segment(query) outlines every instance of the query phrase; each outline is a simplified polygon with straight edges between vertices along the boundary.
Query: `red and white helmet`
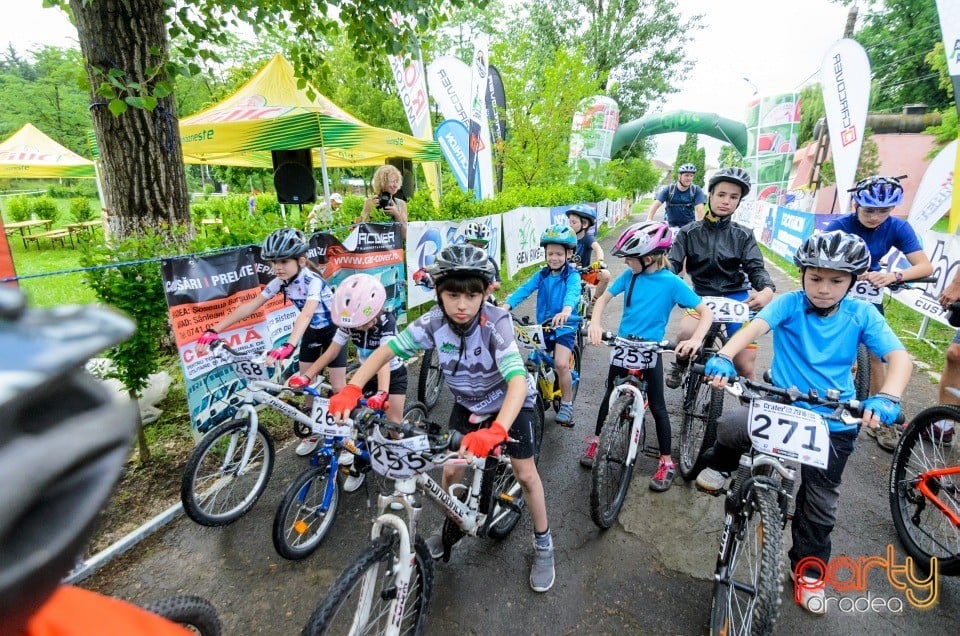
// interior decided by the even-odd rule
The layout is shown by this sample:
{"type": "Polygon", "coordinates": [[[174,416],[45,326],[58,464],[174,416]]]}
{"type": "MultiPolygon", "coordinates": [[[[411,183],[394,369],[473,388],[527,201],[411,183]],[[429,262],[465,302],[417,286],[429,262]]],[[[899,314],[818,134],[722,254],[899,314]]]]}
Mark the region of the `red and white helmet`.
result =
{"type": "Polygon", "coordinates": [[[618,239],[613,252],[613,256],[639,258],[657,252],[666,252],[672,245],[672,233],[667,223],[652,221],[648,221],[631,225],[618,239]]]}
{"type": "Polygon", "coordinates": [[[359,273],[349,276],[338,285],[334,294],[332,306],[332,319],[335,324],[341,327],[348,328],[358,327],[368,323],[380,313],[386,301],[386,291],[380,280],[371,275],[359,273]]]}

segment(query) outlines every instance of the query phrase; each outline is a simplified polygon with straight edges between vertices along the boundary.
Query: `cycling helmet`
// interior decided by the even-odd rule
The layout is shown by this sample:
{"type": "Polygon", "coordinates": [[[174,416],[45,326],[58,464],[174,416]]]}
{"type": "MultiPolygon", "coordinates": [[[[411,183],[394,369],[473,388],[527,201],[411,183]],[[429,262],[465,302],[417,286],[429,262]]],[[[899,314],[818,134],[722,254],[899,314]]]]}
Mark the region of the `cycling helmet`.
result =
{"type": "Polygon", "coordinates": [[[740,186],[742,192],[741,197],[746,197],[751,188],[751,182],[749,174],[743,168],[735,167],[723,168],[714,173],[709,180],[708,187],[708,192],[712,192],[717,183],[723,182],[727,182],[736,184],[740,186]]]}
{"type": "Polygon", "coordinates": [[[697,171],[696,167],[690,163],[685,163],[680,166],[677,172],[679,176],[679,174],[688,173],[695,174],[697,171]]]}
{"type": "Polygon", "coordinates": [[[6,287],[0,289],[0,396],[0,552],[0,634],[20,634],[25,622],[48,598],[80,556],[96,520],[126,462],[138,418],[136,402],[121,399],[82,369],[89,357],[130,337],[135,327],[129,319],[96,305],[27,311],[20,291],[6,287]]]}
{"type": "Polygon", "coordinates": [[[566,216],[575,215],[588,223],[588,227],[596,225],[597,217],[595,210],[588,205],[580,203],[581,204],[576,204],[567,209],[565,213],[566,216]]]}
{"type": "Polygon", "coordinates": [[[657,253],[662,253],[669,249],[672,243],[672,233],[667,223],[652,221],[648,221],[631,225],[619,238],[614,248],[613,255],[619,257],[632,257],[636,258],[657,253]]]}
{"type": "Polygon", "coordinates": [[[487,253],[484,249],[468,244],[456,244],[445,247],[436,257],[433,264],[426,268],[435,285],[440,285],[443,280],[451,276],[469,277],[474,276],[483,278],[489,285],[495,281],[495,271],[493,263],[489,259],[487,253]]]}
{"type": "Polygon", "coordinates": [[[903,199],[903,188],[898,178],[878,176],[872,176],[861,180],[849,191],[853,193],[853,200],[859,206],[874,208],[889,208],[900,204],[903,199]]]}
{"type": "Polygon", "coordinates": [[[308,243],[302,232],[294,228],[281,228],[268,235],[261,245],[261,259],[268,261],[273,261],[297,258],[305,254],[308,248],[308,243]]]}
{"type": "Polygon", "coordinates": [[[482,223],[473,221],[466,223],[462,230],[462,233],[466,241],[471,241],[480,242],[486,245],[491,240],[491,232],[489,227],[482,223]]]}
{"type": "Polygon", "coordinates": [[[554,244],[562,246],[567,249],[576,249],[577,243],[576,235],[570,227],[564,224],[554,224],[546,229],[542,234],[540,240],[540,246],[545,247],[550,244],[554,244]]]}
{"type": "Polygon", "coordinates": [[[337,286],[332,303],[332,320],[336,325],[346,328],[361,326],[369,322],[380,313],[386,301],[386,291],[379,279],[369,274],[358,273],[350,276],[345,279],[337,286]]]}
{"type": "Polygon", "coordinates": [[[864,240],[860,236],[836,230],[831,232],[816,233],[807,238],[797,250],[794,256],[794,263],[801,268],[814,267],[849,272],[855,277],[865,272],[869,268],[871,260],[870,253],[864,240]]]}

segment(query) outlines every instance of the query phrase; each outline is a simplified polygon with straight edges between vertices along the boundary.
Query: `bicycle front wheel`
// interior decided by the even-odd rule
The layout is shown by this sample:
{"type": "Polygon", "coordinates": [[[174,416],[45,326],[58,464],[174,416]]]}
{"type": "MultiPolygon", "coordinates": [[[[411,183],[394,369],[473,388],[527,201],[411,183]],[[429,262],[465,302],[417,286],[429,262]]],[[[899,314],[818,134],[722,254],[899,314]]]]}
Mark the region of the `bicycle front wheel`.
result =
{"type": "Polygon", "coordinates": [[[688,481],[696,477],[694,470],[697,461],[703,453],[714,444],[716,437],[717,419],[723,411],[724,390],[714,388],[707,383],[703,374],[691,371],[687,376],[683,405],[683,420],[680,432],[680,446],[679,469],[681,476],[688,481]]]}
{"type": "Polygon", "coordinates": [[[424,352],[421,362],[417,395],[417,399],[425,405],[428,409],[432,409],[438,401],[444,382],[444,377],[439,364],[439,357],[436,349],[431,349],[424,352]]]}
{"type": "Polygon", "coordinates": [[[960,575],[960,530],[934,502],[920,490],[921,483],[926,483],[932,495],[954,516],[960,516],[960,443],[955,439],[960,425],[960,406],[939,405],[922,410],[910,423],[896,447],[889,482],[889,496],[892,515],[897,534],[907,553],[924,569],[929,571],[931,557],[937,558],[941,575],[960,575]],[[941,471],[950,469],[958,471],[937,475],[929,475],[933,471],[941,471]],[[952,432],[945,433],[945,422],[953,426],[952,432]]]}
{"type": "Polygon", "coordinates": [[[201,636],[220,636],[222,632],[222,624],[214,606],[206,599],[198,596],[188,595],[173,595],[142,604],[141,608],[156,615],[189,628],[201,636]]]}
{"type": "Polygon", "coordinates": [[[722,546],[716,569],[710,621],[710,633],[716,635],[746,635],[771,634],[779,616],[782,581],[782,528],[776,492],[769,490],[751,489],[729,531],[724,534],[727,543],[722,546]]]}
{"type": "Polygon", "coordinates": [[[865,345],[861,343],[858,346],[856,367],[854,379],[856,398],[861,401],[866,400],[870,393],[870,355],[865,345]]]}
{"type": "Polygon", "coordinates": [[[397,580],[399,557],[399,537],[391,532],[374,541],[340,574],[319,606],[313,613],[302,632],[303,636],[326,634],[385,634],[392,622],[391,603],[405,586],[407,594],[399,615],[399,634],[420,634],[424,632],[432,588],[433,564],[424,541],[418,536],[415,541],[415,561],[409,583],[397,580]]]}
{"type": "Polygon", "coordinates": [[[262,427],[257,427],[252,451],[248,462],[240,475],[240,462],[249,439],[249,422],[245,419],[234,419],[217,426],[204,437],[188,458],[181,481],[181,498],[185,512],[196,523],[206,526],[222,526],[230,524],[244,515],[257,501],[267,486],[274,463],[274,446],[272,438],[262,427]]]}
{"type": "Polygon", "coordinates": [[[485,504],[482,510],[488,514],[487,536],[500,541],[507,537],[520,521],[525,504],[524,494],[509,462],[502,462],[497,458],[488,456],[484,469],[480,495],[485,504]]]}
{"type": "Polygon", "coordinates": [[[335,520],[339,501],[339,489],[335,481],[329,480],[329,465],[323,461],[319,466],[312,467],[300,474],[287,490],[275,514],[272,537],[275,549],[282,557],[292,560],[304,559],[314,552],[326,537],[335,520]],[[330,499],[327,508],[323,510],[323,503],[328,491],[330,499]]]}
{"type": "Polygon", "coordinates": [[[632,425],[632,418],[630,412],[634,399],[632,394],[625,392],[618,397],[611,408],[603,426],[592,470],[591,509],[591,516],[595,524],[602,529],[609,529],[616,520],[626,496],[633,470],[633,464],[627,461],[629,451],[632,425]]]}

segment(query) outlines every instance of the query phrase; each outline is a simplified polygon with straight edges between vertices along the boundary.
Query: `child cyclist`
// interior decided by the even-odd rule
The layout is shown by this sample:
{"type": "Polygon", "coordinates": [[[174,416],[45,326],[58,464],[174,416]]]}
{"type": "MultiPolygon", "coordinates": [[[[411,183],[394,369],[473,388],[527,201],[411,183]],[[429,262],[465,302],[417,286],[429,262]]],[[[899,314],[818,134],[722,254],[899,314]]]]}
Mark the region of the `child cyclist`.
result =
{"type": "MultiPolygon", "coordinates": [[[[706,374],[712,377],[714,387],[722,387],[737,374],[731,359],[756,338],[772,330],[774,356],[771,370],[773,383],[781,387],[795,387],[804,393],[814,389],[822,396],[832,389],[840,390],[840,400],[850,400],[856,395],[850,370],[856,359],[859,342],[887,362],[890,368],[880,392],[865,400],[862,423],[871,428],[893,424],[900,411],[899,401],[912,373],[912,363],[904,348],[880,314],[863,301],[845,297],[859,275],[868,270],[871,256],[861,237],[837,231],[812,235],[800,245],[793,260],[801,269],[802,290],[789,292],[774,300],[727,342],[706,364],[706,374]]],[[[795,599],[805,609],[816,614],[825,613],[824,574],[815,563],[829,563],[831,552],[830,535],[835,525],[842,474],[860,428],[830,418],[831,408],[796,403],[828,417],[831,449],[826,470],[803,464],[791,528],[793,545],[789,553],[791,569],[795,574],[795,599]]],[[[717,443],[702,457],[708,466],[697,478],[698,487],[712,492],[723,487],[726,477],[723,473],[737,469],[740,455],[751,447],[747,424],[748,409],[744,406],[725,412],[718,421],[717,443]]]]}
{"type": "MultiPolygon", "coordinates": [[[[280,292],[300,310],[286,343],[270,351],[267,360],[269,365],[287,358],[299,347],[299,366],[301,373],[314,362],[331,343],[338,328],[331,321],[331,307],[333,293],[320,274],[305,257],[309,245],[302,232],[293,228],[281,228],[268,235],[261,245],[261,259],[271,265],[275,276],[264,288],[259,296],[243,304],[204,332],[197,341],[197,354],[203,354],[224,329],[247,318],[280,292]]],[[[329,378],[334,391],[342,389],[345,383],[346,352],[342,349],[337,357],[329,361],[329,378]]],[[[318,438],[306,438],[295,448],[298,455],[309,455],[319,443],[318,438]]]]}
{"type": "MultiPolygon", "coordinates": [[[[396,320],[392,312],[383,310],[386,300],[386,292],[380,280],[369,274],[358,273],[347,277],[337,286],[332,303],[332,321],[339,327],[330,344],[320,357],[301,373],[290,378],[288,384],[296,388],[309,384],[329,364],[339,357],[349,341],[353,342],[361,362],[365,361],[373,351],[397,333],[396,320]]],[[[365,402],[370,408],[381,409],[386,404],[386,417],[395,422],[401,421],[403,415],[407,386],[407,371],[400,357],[393,357],[377,371],[376,375],[364,387],[364,393],[370,395],[365,402]]],[[[342,485],[346,492],[355,492],[363,482],[365,474],[352,472],[342,485]]],[[[352,464],[353,455],[347,452],[344,464],[352,464]]]]}
{"type": "MultiPolygon", "coordinates": [[[[775,291],[773,280],[765,268],[764,260],[751,229],[733,222],[731,218],[743,198],[749,193],[751,186],[749,175],[740,167],[719,169],[708,181],[708,210],[703,219],[686,225],[677,232],[668,257],[674,272],[686,271],[690,276],[694,291],[701,296],[721,296],[748,303],[751,310],[758,310],[770,302],[775,291]]],[[[740,373],[752,379],[757,352],[755,344],[750,344],[734,361],[740,373]]],[[[678,388],[690,358],[678,355],[665,380],[667,388],[678,388]]],[[[677,341],[689,338],[697,324],[698,317],[688,312],[682,319],[677,334],[677,341]]],[[[732,335],[741,325],[737,323],[727,323],[727,334],[732,335]]]]}
{"type": "MultiPolygon", "coordinates": [[[[619,337],[633,337],[649,341],[659,341],[663,339],[671,312],[676,305],[694,309],[704,316],[688,340],[676,344],[677,355],[695,355],[712,322],[712,311],[670,268],[665,255],[671,244],[671,230],[665,222],[643,222],[631,226],[618,238],[613,255],[624,258],[629,269],[619,276],[598,300],[588,334],[592,344],[599,344],[603,334],[602,315],[607,304],[615,295],[624,294],[624,308],[618,332],[619,337]]],[[[662,362],[658,356],[656,366],[644,372],[650,411],[655,419],[660,455],[658,467],[651,479],[650,489],[661,492],[670,488],[676,472],[671,455],[671,427],[664,396],[662,362]]],[[[627,369],[610,364],[604,397],[601,401],[594,436],[588,437],[586,450],[579,463],[586,467],[592,467],[603,425],[608,413],[610,396],[617,380],[627,375],[627,369]]]]}
{"type": "Polygon", "coordinates": [[[537,294],[536,320],[539,324],[549,320],[553,329],[544,334],[546,348],[553,356],[561,392],[561,404],[555,421],[563,427],[573,427],[573,395],[572,372],[573,353],[580,316],[576,313],[581,293],[581,281],[579,273],[568,261],[577,244],[573,230],[565,225],[558,224],[548,227],[541,236],[540,244],[545,250],[546,265],[525,282],[505,300],[503,307],[508,310],[519,305],[536,290],[537,294]]]}
{"type": "MultiPolygon", "coordinates": [[[[355,373],[342,392],[331,399],[330,410],[334,417],[346,415],[357,405],[363,387],[394,355],[406,359],[425,349],[436,349],[445,379],[456,400],[450,418],[451,427],[466,434],[460,449],[482,458],[506,441],[514,472],[521,486],[533,520],[534,532],[534,558],[529,582],[534,591],[545,592],[551,588],[555,579],[553,546],[549,528],[543,488],[534,459],[534,389],[529,386],[523,360],[513,336],[512,322],[508,312],[484,302],[493,278],[493,271],[485,251],[472,245],[450,245],[440,252],[429,271],[436,284],[438,304],[392,339],[373,352],[355,373]],[[494,418],[489,427],[477,428],[472,414],[494,418]]],[[[441,482],[445,490],[463,476],[463,467],[444,466],[441,482]]],[[[428,539],[427,544],[434,559],[443,555],[443,545],[439,531],[428,539]]]]}
{"type": "Polygon", "coordinates": [[[595,298],[599,298],[606,290],[612,277],[604,262],[604,253],[601,246],[596,240],[596,234],[589,234],[590,228],[596,226],[597,216],[593,208],[585,204],[574,204],[565,213],[569,224],[577,238],[576,256],[581,267],[590,267],[592,271],[581,276],[583,281],[596,286],[595,298]]]}

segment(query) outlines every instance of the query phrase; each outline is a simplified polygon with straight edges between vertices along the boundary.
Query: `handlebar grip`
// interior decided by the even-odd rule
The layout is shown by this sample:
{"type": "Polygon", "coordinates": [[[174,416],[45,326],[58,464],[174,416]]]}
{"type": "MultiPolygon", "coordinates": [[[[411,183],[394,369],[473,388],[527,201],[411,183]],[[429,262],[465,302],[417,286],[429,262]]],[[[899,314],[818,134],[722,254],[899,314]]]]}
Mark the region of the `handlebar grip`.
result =
{"type": "Polygon", "coordinates": [[[464,437],[464,434],[458,431],[449,431],[449,441],[446,447],[451,451],[455,451],[459,450],[461,444],[464,437]]]}

